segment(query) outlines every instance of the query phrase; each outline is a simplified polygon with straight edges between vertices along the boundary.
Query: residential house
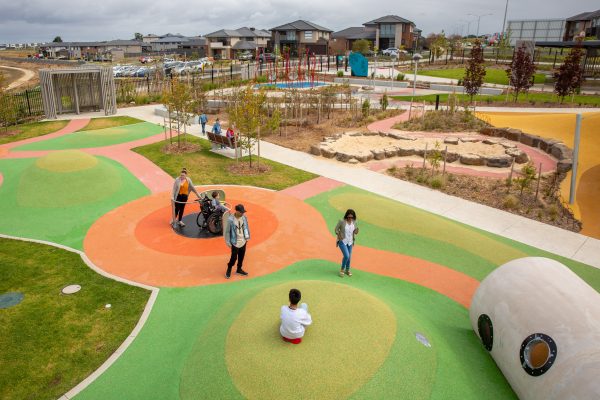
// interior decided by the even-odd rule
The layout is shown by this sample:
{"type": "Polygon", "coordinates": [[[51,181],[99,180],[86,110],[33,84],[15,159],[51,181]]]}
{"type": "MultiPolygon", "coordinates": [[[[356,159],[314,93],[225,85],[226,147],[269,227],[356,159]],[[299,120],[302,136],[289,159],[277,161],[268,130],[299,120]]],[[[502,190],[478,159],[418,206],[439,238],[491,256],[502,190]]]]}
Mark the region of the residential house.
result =
{"type": "Polygon", "coordinates": [[[271,36],[269,32],[253,28],[243,27],[236,29],[223,29],[205,35],[209,42],[209,56],[224,59],[232,59],[236,57],[239,52],[246,51],[251,51],[254,55],[266,49],[269,40],[271,36]]]}
{"type": "Polygon", "coordinates": [[[183,43],[188,41],[189,39],[181,35],[173,35],[169,34],[168,36],[165,36],[150,42],[151,47],[153,51],[162,51],[175,50],[179,48],[183,43]]]}
{"type": "Polygon", "coordinates": [[[207,39],[202,37],[190,37],[185,41],[184,41],[179,45],[178,49],[182,49],[184,53],[191,55],[194,54],[201,58],[207,57],[209,53],[209,43],[207,39]]]}
{"type": "Polygon", "coordinates": [[[54,58],[63,57],[71,59],[86,59],[90,60],[101,59],[105,59],[106,55],[110,54],[112,49],[120,49],[125,55],[132,54],[142,54],[142,42],[133,40],[111,40],[113,41],[91,42],[77,42],[47,43],[40,46],[40,50],[45,57],[54,58]]]}
{"type": "Polygon", "coordinates": [[[382,50],[389,48],[412,48],[415,37],[414,32],[416,26],[413,22],[395,15],[389,15],[364,23],[365,28],[375,30],[375,48],[382,50]]]}
{"type": "Polygon", "coordinates": [[[165,36],[161,36],[153,34],[143,35],[142,41],[145,43],[151,43],[165,36]]]}
{"type": "Polygon", "coordinates": [[[585,12],[566,19],[565,33],[563,40],[566,41],[573,41],[578,36],[582,36],[589,37],[594,36],[598,39],[600,39],[600,9],[592,12],[585,12]]]}
{"type": "Polygon", "coordinates": [[[283,53],[289,49],[290,54],[294,56],[308,52],[320,55],[328,54],[331,30],[308,21],[300,20],[271,28],[271,40],[274,48],[278,48],[283,53]]]}
{"type": "Polygon", "coordinates": [[[351,50],[354,42],[363,39],[371,42],[371,48],[382,50],[393,47],[400,48],[413,48],[420,32],[416,28],[414,23],[410,21],[395,15],[389,15],[364,23],[362,27],[351,27],[331,34],[330,48],[332,53],[340,54],[351,50]]]}

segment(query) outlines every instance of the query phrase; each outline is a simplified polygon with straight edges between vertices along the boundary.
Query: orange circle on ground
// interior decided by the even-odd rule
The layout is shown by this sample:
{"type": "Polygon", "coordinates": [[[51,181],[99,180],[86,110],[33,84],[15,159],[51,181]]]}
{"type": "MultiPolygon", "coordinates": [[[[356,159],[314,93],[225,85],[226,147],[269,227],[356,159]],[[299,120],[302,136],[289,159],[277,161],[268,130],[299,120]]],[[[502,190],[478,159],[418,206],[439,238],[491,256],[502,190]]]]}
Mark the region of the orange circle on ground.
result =
{"type": "MultiPolygon", "coordinates": [[[[175,255],[190,256],[208,256],[229,254],[230,250],[226,245],[223,236],[211,238],[190,238],[175,234],[168,223],[171,219],[171,207],[166,206],[151,213],[137,223],[135,231],[135,236],[140,243],[154,250],[175,255]]],[[[264,207],[255,203],[233,199],[228,199],[229,203],[234,204],[243,203],[248,212],[247,217],[255,223],[250,223],[251,243],[254,246],[264,241],[276,231],[278,223],[276,216],[264,207]]],[[[191,204],[185,207],[187,212],[198,212],[198,206],[191,204]],[[193,211],[189,209],[193,207],[197,208],[193,211]]]]}

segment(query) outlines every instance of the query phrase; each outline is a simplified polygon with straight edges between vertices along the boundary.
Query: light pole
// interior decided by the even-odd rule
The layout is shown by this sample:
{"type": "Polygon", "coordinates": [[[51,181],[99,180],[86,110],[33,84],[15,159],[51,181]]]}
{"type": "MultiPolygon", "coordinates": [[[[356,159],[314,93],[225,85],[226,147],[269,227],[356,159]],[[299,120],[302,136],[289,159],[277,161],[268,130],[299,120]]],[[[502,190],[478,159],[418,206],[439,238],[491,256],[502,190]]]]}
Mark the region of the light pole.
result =
{"type": "MultiPolygon", "coordinates": [[[[415,97],[416,89],[416,80],[417,76],[418,64],[419,60],[422,58],[421,54],[415,53],[412,58],[412,59],[415,63],[415,67],[413,83],[413,95],[412,93],[413,98],[415,97]]],[[[411,102],[412,104],[412,99],[411,102]]]]}
{"type": "Polygon", "coordinates": [[[509,0],[506,0],[505,12],[504,15],[502,31],[502,36],[501,40],[504,40],[505,28],[506,23],[507,13],[508,8],[509,0]]]}
{"type": "Polygon", "coordinates": [[[477,27],[477,32],[476,36],[479,37],[480,19],[485,16],[489,16],[493,15],[492,13],[488,13],[488,14],[477,15],[473,14],[469,14],[467,15],[473,16],[478,18],[477,27]]]}

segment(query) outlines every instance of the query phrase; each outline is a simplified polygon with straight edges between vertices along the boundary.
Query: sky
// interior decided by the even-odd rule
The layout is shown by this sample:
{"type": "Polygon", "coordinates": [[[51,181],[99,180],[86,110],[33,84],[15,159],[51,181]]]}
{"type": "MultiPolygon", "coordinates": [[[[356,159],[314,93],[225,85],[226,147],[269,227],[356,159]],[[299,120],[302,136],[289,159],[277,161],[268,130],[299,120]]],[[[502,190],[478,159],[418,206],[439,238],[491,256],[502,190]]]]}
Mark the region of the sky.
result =
{"type": "MultiPolygon", "coordinates": [[[[167,1],[125,0],[0,0],[0,43],[47,42],[59,35],[65,41],[86,41],[124,39],[132,39],[135,32],[161,34],[169,32],[192,36],[206,34],[223,28],[234,29],[244,26],[267,29],[299,19],[307,20],[336,31],[352,26],[361,26],[364,22],[391,14],[413,21],[425,35],[443,30],[448,34],[456,33],[463,34],[476,34],[478,18],[468,14],[481,15],[479,33],[501,32],[506,1],[456,0],[426,0],[400,2],[392,0],[303,0],[299,1],[269,0],[250,1],[232,0],[171,0],[167,1]]],[[[509,0],[508,19],[520,19],[566,18],[583,12],[596,10],[600,5],[599,0],[509,0]]]]}

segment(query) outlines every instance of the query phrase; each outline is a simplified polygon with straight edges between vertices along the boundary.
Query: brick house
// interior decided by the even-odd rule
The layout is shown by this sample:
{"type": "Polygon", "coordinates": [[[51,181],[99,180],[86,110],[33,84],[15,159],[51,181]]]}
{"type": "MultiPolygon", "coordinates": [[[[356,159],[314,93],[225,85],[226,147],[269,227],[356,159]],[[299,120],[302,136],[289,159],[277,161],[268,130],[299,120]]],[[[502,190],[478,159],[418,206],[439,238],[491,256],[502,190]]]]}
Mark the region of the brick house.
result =
{"type": "Polygon", "coordinates": [[[371,48],[375,48],[382,50],[392,47],[411,49],[414,45],[414,42],[417,38],[417,32],[415,24],[408,20],[395,15],[389,15],[363,23],[363,27],[351,27],[331,34],[332,42],[330,46],[332,52],[341,53],[352,49],[352,44],[357,40],[364,39],[371,42],[371,48]]]}
{"type": "Polygon", "coordinates": [[[295,56],[303,54],[307,51],[319,55],[323,55],[328,54],[331,30],[308,21],[298,20],[293,22],[278,26],[271,29],[271,41],[274,51],[276,46],[283,53],[284,46],[289,49],[291,55],[295,56]]]}

